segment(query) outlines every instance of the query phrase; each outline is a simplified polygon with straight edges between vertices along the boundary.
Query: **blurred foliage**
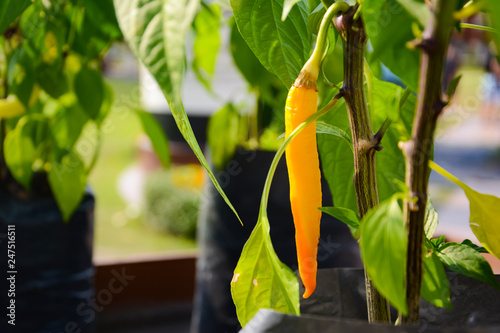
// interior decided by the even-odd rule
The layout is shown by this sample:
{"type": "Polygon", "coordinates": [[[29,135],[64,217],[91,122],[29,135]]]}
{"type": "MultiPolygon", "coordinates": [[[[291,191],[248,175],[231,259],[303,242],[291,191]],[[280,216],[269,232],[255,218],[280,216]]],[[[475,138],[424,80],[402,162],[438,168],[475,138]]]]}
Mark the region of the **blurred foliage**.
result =
{"type": "Polygon", "coordinates": [[[201,180],[196,186],[196,178],[200,178],[201,175],[199,167],[194,166],[173,167],[172,171],[159,171],[149,175],[144,188],[145,198],[145,223],[157,230],[192,239],[196,238],[196,230],[200,198],[199,186],[201,186],[201,180]]]}
{"type": "Polygon", "coordinates": [[[121,34],[115,15],[113,2],[109,0],[87,0],[75,1],[55,0],[35,1],[2,1],[0,8],[0,24],[3,34],[0,38],[0,45],[4,62],[0,61],[1,98],[6,98],[21,105],[16,115],[0,110],[0,117],[5,125],[3,136],[2,163],[3,167],[7,166],[15,179],[29,191],[31,186],[31,179],[34,172],[47,172],[50,186],[64,218],[68,220],[82,199],[88,175],[94,165],[99,150],[101,131],[112,104],[112,91],[102,78],[101,65],[103,55],[114,41],[121,39],[121,34]],[[94,127],[93,135],[83,135],[85,128],[94,127]]]}

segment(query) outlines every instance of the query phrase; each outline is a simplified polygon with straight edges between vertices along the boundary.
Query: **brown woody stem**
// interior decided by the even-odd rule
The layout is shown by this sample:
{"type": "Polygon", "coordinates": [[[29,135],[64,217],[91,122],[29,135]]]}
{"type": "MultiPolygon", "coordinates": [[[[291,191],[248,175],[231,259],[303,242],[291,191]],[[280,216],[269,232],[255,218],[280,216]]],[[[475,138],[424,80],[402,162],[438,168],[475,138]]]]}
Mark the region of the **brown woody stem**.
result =
{"type": "MultiPolygon", "coordinates": [[[[361,218],[372,208],[378,205],[378,195],[376,183],[375,162],[375,154],[382,135],[385,130],[376,138],[372,130],[364,89],[364,56],[367,39],[362,19],[353,19],[357,6],[335,20],[335,24],[343,39],[344,81],[341,90],[346,102],[353,142],[354,158],[354,180],[359,214],[361,218]]],[[[365,272],[366,290],[369,322],[390,322],[389,304],[374,287],[371,280],[365,272]]]]}
{"type": "Polygon", "coordinates": [[[406,160],[406,184],[410,190],[411,198],[416,200],[406,200],[404,206],[404,217],[408,235],[408,247],[406,269],[406,296],[408,308],[408,316],[401,316],[401,324],[417,324],[419,319],[420,293],[423,271],[423,260],[424,222],[427,199],[427,189],[429,174],[428,162],[433,146],[433,138],[437,120],[445,105],[441,98],[442,94],[442,79],[447,51],[454,23],[452,15],[456,8],[457,0],[438,0],[434,2],[433,15],[422,37],[421,47],[423,52],[421,59],[419,92],[413,127],[411,140],[401,144],[406,160]]]}

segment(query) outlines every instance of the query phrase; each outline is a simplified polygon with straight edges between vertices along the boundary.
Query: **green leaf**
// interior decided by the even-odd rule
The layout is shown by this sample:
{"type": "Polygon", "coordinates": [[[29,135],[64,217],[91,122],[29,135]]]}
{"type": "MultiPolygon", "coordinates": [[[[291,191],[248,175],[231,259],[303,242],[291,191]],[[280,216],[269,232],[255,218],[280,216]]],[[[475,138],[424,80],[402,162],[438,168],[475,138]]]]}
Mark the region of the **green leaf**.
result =
{"type": "Polygon", "coordinates": [[[118,40],[122,38],[122,36],[118,22],[116,17],[114,5],[112,0],[85,0],[83,1],[86,13],[91,21],[97,26],[104,36],[108,36],[108,38],[114,40],[118,40]]]}
{"type": "Polygon", "coordinates": [[[271,83],[276,77],[266,70],[249,47],[241,35],[235,23],[232,24],[230,41],[231,43],[231,52],[236,66],[247,81],[252,87],[259,87],[263,90],[267,90],[271,83]]]}
{"type": "Polygon", "coordinates": [[[377,290],[393,304],[395,308],[404,314],[408,313],[405,295],[405,267],[407,247],[407,240],[406,231],[403,224],[403,213],[398,203],[397,194],[390,199],[381,203],[376,207],[368,212],[363,219],[360,226],[360,247],[366,271],[371,278],[377,290]]]}
{"type": "Polygon", "coordinates": [[[288,266],[280,262],[272,246],[269,232],[270,228],[268,218],[260,216],[258,221],[250,237],[244,247],[241,256],[235,269],[233,278],[231,282],[231,292],[239,322],[243,327],[261,308],[268,308],[285,313],[299,315],[299,291],[297,278],[288,266]]]}
{"type": "Polygon", "coordinates": [[[426,209],[426,214],[424,222],[424,227],[425,235],[428,239],[432,238],[437,227],[439,222],[437,211],[435,209],[432,205],[430,198],[429,198],[427,202],[426,209]]]}
{"type": "Polygon", "coordinates": [[[233,156],[239,143],[241,142],[239,132],[239,121],[240,117],[237,111],[232,104],[228,103],[210,117],[207,128],[207,139],[212,155],[212,160],[215,166],[218,170],[222,170],[225,168],[226,164],[233,156]]]}
{"type": "Polygon", "coordinates": [[[220,36],[219,32],[221,15],[221,11],[218,4],[213,4],[208,7],[202,6],[202,9],[198,13],[194,21],[194,28],[196,35],[193,46],[194,58],[192,64],[193,69],[198,78],[205,86],[209,90],[210,90],[212,78],[215,72],[215,66],[217,57],[217,53],[220,45],[220,36]]]}
{"type": "Polygon", "coordinates": [[[494,29],[496,33],[493,33],[492,36],[498,49],[500,46],[500,2],[497,0],[484,0],[483,2],[485,6],[488,11],[489,16],[491,20],[491,25],[493,29],[494,29]]]}
{"type": "Polygon", "coordinates": [[[24,10],[30,6],[32,0],[2,0],[0,3],[0,34],[2,34],[7,28],[18,16],[22,14],[24,10]]]}
{"type": "Polygon", "coordinates": [[[324,212],[330,215],[344,223],[349,226],[351,232],[355,238],[359,238],[359,231],[360,219],[356,213],[350,209],[338,207],[320,207],[319,209],[324,212]]]}
{"type": "Polygon", "coordinates": [[[500,289],[500,285],[497,280],[488,262],[479,252],[467,245],[463,244],[451,243],[444,244],[439,247],[437,255],[441,261],[448,269],[476,279],[485,282],[498,289],[500,289]]]}
{"type": "Polygon", "coordinates": [[[323,7],[325,6],[320,6],[322,7],[319,7],[313,12],[308,16],[307,24],[308,28],[312,33],[316,35],[318,34],[322,19],[326,12],[326,8],[323,7]]]}
{"type": "Polygon", "coordinates": [[[137,114],[141,122],[144,131],[148,136],[152,144],[154,150],[160,160],[162,164],[166,169],[171,164],[170,152],[168,144],[168,140],[163,128],[159,125],[157,121],[150,113],[142,111],[137,111],[137,114]]]}
{"type": "Polygon", "coordinates": [[[50,129],[56,145],[62,150],[70,150],[74,145],[81,133],[85,125],[89,119],[88,115],[76,104],[69,105],[67,106],[56,100],[50,100],[46,102],[44,109],[44,113],[51,114],[50,119],[50,129]]]}
{"type": "Polygon", "coordinates": [[[444,269],[443,265],[433,250],[424,256],[424,273],[421,288],[421,295],[425,300],[438,307],[443,307],[451,310],[453,307],[450,298],[450,291],[449,282],[444,269]]]}
{"type": "Polygon", "coordinates": [[[455,93],[457,87],[462,77],[462,75],[457,75],[459,76],[454,77],[450,83],[447,88],[447,95],[446,93],[449,102],[451,102],[451,100],[455,93]]]}
{"type": "Polygon", "coordinates": [[[181,99],[181,89],[185,60],[185,38],[199,4],[199,0],[143,0],[131,2],[115,0],[115,7],[117,11],[117,17],[124,36],[136,56],[152,74],[158,82],[166,98],[173,116],[180,131],[205,169],[220,194],[239,219],[238,215],[211,170],[196,140],[181,99]]]}
{"type": "Polygon", "coordinates": [[[396,0],[407,12],[410,15],[417,20],[421,27],[425,27],[428,23],[431,17],[431,13],[430,9],[427,5],[423,0],[396,0]]]}
{"type": "Polygon", "coordinates": [[[469,220],[471,228],[481,244],[488,250],[488,252],[500,259],[500,228],[500,198],[490,195],[477,192],[473,190],[457,178],[430,160],[429,165],[432,169],[450,180],[463,189],[470,203],[470,216],[469,220]]]}
{"type": "Polygon", "coordinates": [[[18,183],[19,182],[25,189],[30,189],[31,181],[33,173],[32,166],[36,156],[36,150],[31,133],[29,116],[25,116],[20,119],[15,128],[6,135],[3,148],[4,150],[5,161],[10,171],[18,183]]]}
{"type": "Polygon", "coordinates": [[[55,160],[51,160],[51,167],[48,173],[48,180],[57,203],[61,211],[64,221],[69,221],[69,220],[82,201],[85,191],[87,176],[84,164],[76,153],[72,152],[72,153],[64,155],[59,161],[55,160]]]}
{"type": "Polygon", "coordinates": [[[253,1],[239,0],[230,0],[238,29],[250,48],[265,68],[272,73],[278,76],[285,86],[289,87],[293,84],[310,53],[312,36],[307,27],[307,6],[302,2],[297,3],[290,11],[287,19],[283,22],[281,18],[283,11],[283,0],[257,0],[253,1]]]}
{"type": "Polygon", "coordinates": [[[16,95],[21,103],[28,107],[31,94],[35,81],[35,69],[33,64],[34,60],[26,50],[24,47],[18,47],[13,53],[8,62],[7,75],[7,81],[9,89],[9,93],[16,95]]]}
{"type": "Polygon", "coordinates": [[[348,144],[351,149],[352,150],[353,150],[351,137],[345,131],[338,127],[324,122],[319,120],[316,124],[316,133],[321,134],[326,134],[335,136],[342,139],[343,140],[348,144]]]}
{"type": "Polygon", "coordinates": [[[363,0],[362,13],[365,24],[366,31],[374,50],[372,57],[378,58],[413,91],[418,91],[418,84],[420,57],[420,51],[407,49],[406,43],[414,39],[414,37],[411,26],[413,19],[397,0],[389,0],[385,1],[375,0],[363,0]]]}
{"type": "Polygon", "coordinates": [[[445,235],[443,235],[438,238],[431,239],[431,242],[434,247],[434,248],[438,249],[441,245],[445,243],[445,235]]]}
{"type": "Polygon", "coordinates": [[[284,0],[283,10],[281,20],[284,21],[285,21],[294,5],[301,0],[284,0]]]}
{"type": "Polygon", "coordinates": [[[490,253],[483,247],[481,247],[475,244],[470,240],[469,239],[465,239],[461,244],[467,245],[474,249],[475,250],[480,253],[490,253]]]}
{"type": "Polygon", "coordinates": [[[84,66],[75,76],[74,83],[75,93],[78,99],[79,103],[90,118],[95,119],[98,117],[104,98],[105,91],[104,90],[104,83],[101,74],[97,71],[84,66]]]}
{"type": "Polygon", "coordinates": [[[68,79],[64,72],[62,64],[51,65],[43,63],[37,66],[36,75],[37,82],[43,90],[49,94],[52,97],[56,99],[60,97],[69,91],[69,84],[68,79]]]}

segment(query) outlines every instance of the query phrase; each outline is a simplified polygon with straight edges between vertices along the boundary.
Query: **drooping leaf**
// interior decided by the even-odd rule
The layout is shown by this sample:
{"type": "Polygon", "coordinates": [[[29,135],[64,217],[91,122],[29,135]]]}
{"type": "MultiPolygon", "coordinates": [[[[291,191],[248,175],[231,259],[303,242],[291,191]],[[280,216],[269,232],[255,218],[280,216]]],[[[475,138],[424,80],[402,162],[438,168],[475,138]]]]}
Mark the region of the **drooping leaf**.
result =
{"type": "Polygon", "coordinates": [[[500,198],[491,195],[479,193],[469,187],[457,178],[432,161],[430,161],[429,165],[432,169],[453,182],[457,185],[462,188],[468,199],[470,204],[470,216],[469,220],[471,228],[481,244],[488,250],[488,252],[500,259],[500,228],[500,198]]]}
{"type": "Polygon", "coordinates": [[[420,51],[416,50],[411,50],[406,47],[406,43],[415,39],[411,26],[413,18],[397,0],[389,0],[385,1],[375,0],[364,0],[362,8],[363,19],[365,23],[366,31],[374,50],[372,57],[378,58],[397,76],[410,88],[414,91],[418,91],[418,81],[420,58],[420,51]]]}
{"type": "Polygon", "coordinates": [[[469,276],[481,281],[485,282],[500,290],[500,286],[488,262],[479,252],[467,245],[450,242],[444,244],[439,247],[437,255],[441,261],[448,269],[464,275],[469,276]]]}
{"type": "Polygon", "coordinates": [[[421,294],[423,298],[432,304],[438,307],[443,307],[451,310],[453,307],[450,300],[450,291],[449,282],[444,269],[443,265],[433,250],[424,256],[424,273],[421,288],[421,294]]]}
{"type": "Polygon", "coordinates": [[[90,118],[95,119],[98,117],[104,98],[104,83],[101,75],[98,71],[83,66],[79,73],[75,77],[74,82],[75,92],[79,103],[90,118]]]}
{"type": "Polygon", "coordinates": [[[77,153],[73,152],[63,156],[59,161],[55,160],[51,160],[51,167],[48,173],[48,177],[49,183],[57,203],[61,211],[62,215],[64,221],[68,221],[83,199],[87,178],[87,173],[84,165],[77,153]]]}
{"type": "Polygon", "coordinates": [[[89,121],[89,117],[81,107],[75,103],[69,105],[65,105],[56,100],[50,100],[45,103],[44,110],[46,114],[51,113],[50,120],[50,130],[54,139],[54,144],[58,146],[62,150],[68,150],[72,149],[86,123],[89,121]]]}
{"type": "Polygon", "coordinates": [[[192,64],[193,69],[198,78],[205,86],[209,91],[211,88],[211,83],[215,70],[216,61],[220,43],[220,36],[219,32],[221,16],[221,11],[218,4],[213,4],[208,7],[203,6],[196,16],[194,23],[194,28],[196,35],[193,46],[194,58],[192,64]]]}
{"type": "Polygon", "coordinates": [[[239,322],[243,326],[262,308],[268,308],[285,313],[299,315],[299,292],[297,276],[286,265],[280,262],[272,246],[269,231],[269,222],[267,218],[261,216],[244,247],[241,256],[235,269],[233,278],[231,282],[231,292],[239,322]]]}
{"type": "Polygon", "coordinates": [[[429,197],[426,207],[426,214],[424,222],[424,227],[425,235],[428,239],[432,238],[437,227],[439,222],[438,215],[435,209],[432,205],[430,198],[429,197]]]}
{"type": "Polygon", "coordinates": [[[376,207],[368,212],[363,219],[360,226],[360,246],[364,264],[367,272],[379,292],[402,313],[406,314],[408,310],[405,297],[405,267],[407,247],[407,238],[405,229],[403,223],[403,214],[398,202],[398,197],[395,195],[388,200],[381,203],[376,207]]]}
{"type": "Polygon", "coordinates": [[[164,167],[168,168],[171,162],[170,152],[167,137],[163,129],[154,117],[150,113],[142,111],[137,111],[137,114],[141,122],[144,131],[148,136],[155,152],[164,167]]]}
{"type": "Polygon", "coordinates": [[[6,29],[18,16],[22,14],[25,9],[32,3],[31,0],[2,0],[0,3],[0,34],[2,34],[6,29]]]}
{"type": "Polygon", "coordinates": [[[185,60],[185,42],[186,34],[192,22],[199,4],[199,0],[155,0],[125,1],[115,0],[114,4],[117,12],[117,17],[123,34],[129,45],[135,54],[157,80],[166,98],[173,116],[180,131],[205,169],[217,189],[231,209],[237,214],[211,170],[197,142],[190,124],[181,99],[181,89],[185,60]]]}
{"type": "Polygon", "coordinates": [[[307,17],[308,11],[304,2],[298,2],[290,11],[286,20],[281,20],[283,9],[284,0],[258,0],[254,1],[236,0],[230,0],[238,29],[250,48],[265,68],[272,73],[278,76],[286,87],[290,87],[297,77],[302,67],[309,56],[311,45],[311,34],[307,27],[307,17]]]}

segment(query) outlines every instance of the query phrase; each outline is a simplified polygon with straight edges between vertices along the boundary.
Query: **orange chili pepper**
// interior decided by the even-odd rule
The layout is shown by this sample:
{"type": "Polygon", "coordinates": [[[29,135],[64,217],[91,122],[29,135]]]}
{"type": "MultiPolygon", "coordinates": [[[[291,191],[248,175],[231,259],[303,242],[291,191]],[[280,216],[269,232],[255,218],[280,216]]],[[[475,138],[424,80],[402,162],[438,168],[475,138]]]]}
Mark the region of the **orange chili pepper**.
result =
{"type": "MultiPolygon", "coordinates": [[[[318,244],[319,240],[321,212],[318,207],[322,207],[321,177],[317,147],[316,130],[315,122],[312,122],[294,138],[286,149],[286,159],[289,176],[291,205],[296,231],[295,235],[297,250],[297,255],[300,275],[305,288],[304,298],[309,297],[315,289],[316,285],[317,259],[318,244]]],[[[286,133],[287,138],[294,129],[317,111],[317,104],[318,94],[315,82],[307,79],[301,74],[289,91],[286,103],[285,119],[286,133]]]]}

